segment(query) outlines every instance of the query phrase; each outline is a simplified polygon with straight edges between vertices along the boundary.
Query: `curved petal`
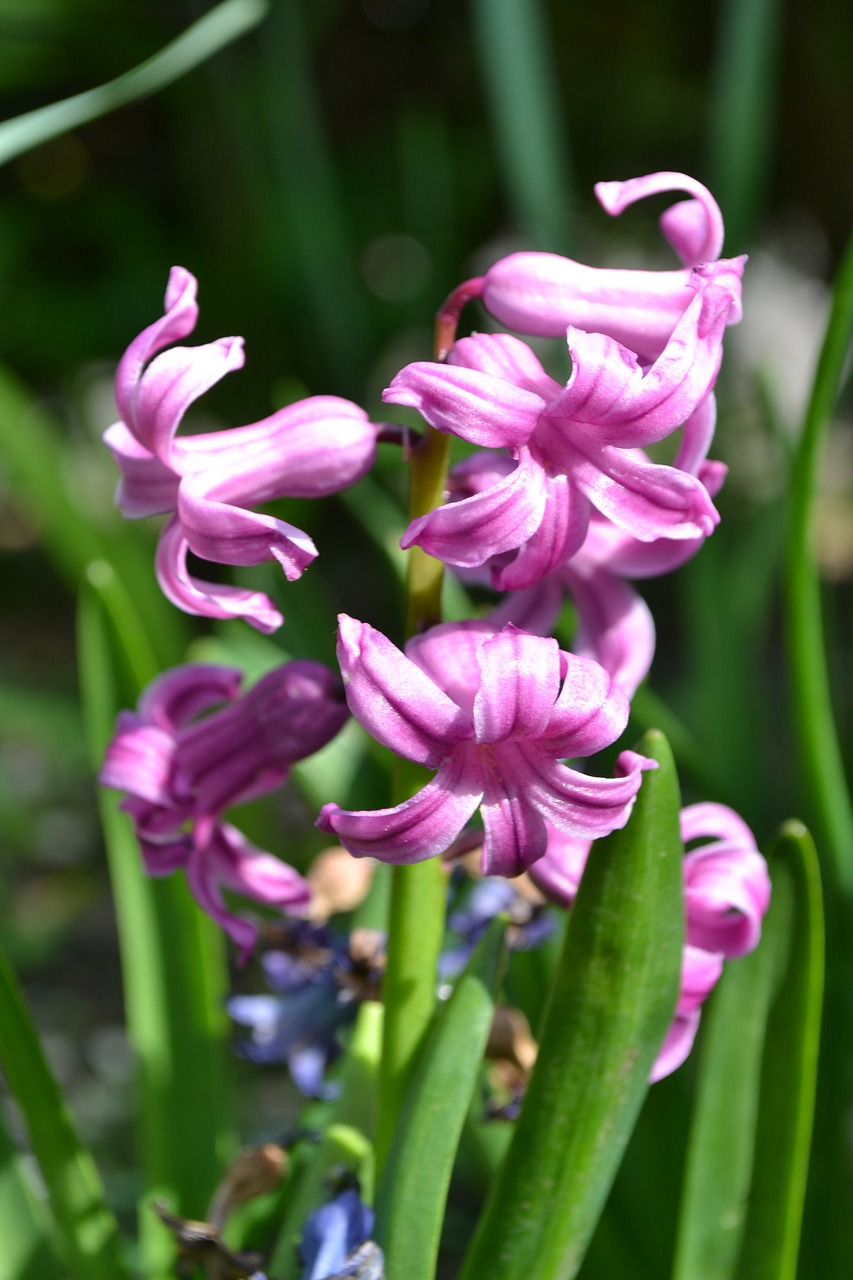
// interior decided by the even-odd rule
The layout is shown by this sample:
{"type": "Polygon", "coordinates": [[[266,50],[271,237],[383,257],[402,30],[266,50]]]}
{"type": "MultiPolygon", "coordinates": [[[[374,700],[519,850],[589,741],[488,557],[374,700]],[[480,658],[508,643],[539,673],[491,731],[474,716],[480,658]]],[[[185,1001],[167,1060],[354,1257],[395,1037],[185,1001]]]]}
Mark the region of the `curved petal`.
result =
{"type": "Polygon", "coordinates": [[[283,623],[283,618],[267,595],[262,593],[219,583],[205,582],[190,575],[186,563],[188,544],[179,520],[175,517],[165,527],[161,533],[156,555],[155,566],[157,580],[166,597],[179,608],[190,614],[223,619],[242,617],[251,625],[264,634],[274,631],[283,623]]]}
{"type": "Polygon", "coordinates": [[[100,785],[118,789],[156,805],[171,805],[173,801],[171,785],[175,753],[175,741],[173,735],[153,725],[142,723],[138,717],[125,713],[118,720],[116,733],[107,748],[99,776],[100,785]]]}
{"type": "Polygon", "coordinates": [[[371,856],[395,865],[414,863],[438,855],[448,848],[478,807],[483,795],[482,775],[476,761],[462,748],[457,748],[447,759],[434,778],[415,796],[395,807],[373,811],[344,811],[334,804],[325,804],[315,824],[322,830],[337,837],[354,856],[371,856]]]}
{"type": "Polygon", "coordinates": [[[480,371],[513,384],[522,389],[532,392],[547,401],[560,392],[561,386],[546,373],[538,359],[528,345],[517,338],[506,334],[485,334],[479,333],[457,341],[447,356],[447,364],[480,371]]]}
{"type": "Polygon", "coordinates": [[[225,338],[199,347],[175,347],[155,357],[138,381],[131,403],[131,416],[124,421],[140,442],[167,465],[175,467],[171,449],[172,439],[188,407],[229,372],[242,366],[244,362],[242,338],[225,338]]]}
{"type": "Polygon", "coordinates": [[[477,652],[481,682],[474,701],[475,738],[478,744],[497,743],[509,738],[539,738],[543,733],[553,712],[560,688],[560,651],[556,640],[528,635],[513,627],[507,627],[498,634],[484,640],[477,652]]]}
{"type": "Polygon", "coordinates": [[[687,854],[684,865],[688,941],[697,947],[722,952],[728,959],[747,954],[757,946],[761,936],[763,918],[769,906],[771,889],[766,863],[759,852],[732,848],[721,844],[709,846],[687,854]]]}
{"type": "Polygon", "coordinates": [[[474,699],[480,684],[479,650],[485,639],[496,634],[498,629],[491,620],[475,619],[456,623],[438,624],[409,640],[406,645],[406,655],[469,716],[473,717],[474,699]]]}
{"type": "Polygon", "coordinates": [[[682,952],[682,960],[680,990],[676,1011],[678,1016],[686,1016],[700,1007],[708,997],[722,975],[724,955],[711,953],[699,947],[691,945],[685,945],[682,952]]]}
{"type": "Polygon", "coordinates": [[[281,565],[288,581],[297,580],[318,554],[314,543],[308,535],[289,523],[222,502],[209,494],[209,480],[201,476],[182,480],[178,495],[178,516],[190,549],[200,557],[217,563],[246,566],[277,560],[281,565]]]}
{"type": "Polygon", "coordinates": [[[590,515],[590,505],[585,496],[563,475],[545,475],[546,502],[542,521],[508,565],[493,569],[492,578],[494,587],[501,591],[519,591],[534,586],[563,563],[582,546],[587,531],[590,515]]]}
{"type": "Polygon", "coordinates": [[[418,544],[429,554],[447,563],[464,567],[475,567],[484,563],[491,557],[518,548],[535,533],[545,514],[546,502],[545,472],[528,450],[522,449],[517,467],[506,479],[482,492],[457,502],[451,502],[412,522],[399,544],[405,549],[418,544]]]}
{"type": "Polygon", "coordinates": [[[684,807],[680,813],[680,823],[681,837],[685,844],[698,839],[714,839],[726,841],[748,850],[758,850],[755,838],[747,823],[730,807],[714,802],[705,802],[684,807]]]}
{"type": "Polygon", "coordinates": [[[338,659],[346,688],[347,701],[353,715],[375,739],[398,754],[431,768],[437,768],[452,747],[473,733],[470,717],[417,665],[377,630],[346,615],[339,615],[338,659]]]}
{"type": "Polygon", "coordinates": [[[523,389],[500,377],[456,365],[418,362],[409,365],[397,374],[383,394],[383,401],[415,408],[437,430],[455,435],[474,444],[491,448],[509,447],[515,449],[526,443],[535,430],[539,416],[547,403],[539,393],[523,389]]]}
{"type": "Polygon", "coordinates": [[[620,760],[629,755],[637,762],[624,775],[611,778],[589,777],[554,761],[542,753],[529,750],[524,757],[525,773],[525,793],[528,800],[550,823],[569,835],[596,839],[624,826],[630,814],[634,799],[640,787],[642,771],[652,766],[652,762],[629,752],[623,753],[620,760]]]}
{"type": "Polygon", "coordinates": [[[693,198],[670,207],[660,219],[661,230],[688,267],[720,257],[723,245],[724,229],[720,208],[706,187],[690,176],[677,172],[664,171],[624,181],[598,182],[593,189],[603,208],[612,216],[617,216],[633,203],[650,195],[674,191],[684,191],[693,198]]]}
{"type": "Polygon", "coordinates": [[[488,616],[488,620],[499,628],[511,623],[523,630],[535,635],[548,636],[552,633],[563,603],[564,593],[562,582],[553,575],[528,588],[507,593],[504,598],[488,616]]]}
{"type": "Polygon", "coordinates": [[[563,652],[562,657],[566,665],[562,686],[547,725],[538,744],[553,757],[582,757],[594,754],[614,742],[624,730],[628,720],[629,708],[628,699],[601,665],[590,658],[563,652]]]}
{"type": "Polygon", "coordinates": [[[550,901],[564,908],[571,907],[576,896],[592,843],[587,839],[569,836],[547,823],[548,843],[545,854],[528,869],[531,880],[550,901]]]}
{"type": "Polygon", "coordinates": [[[633,352],[604,335],[569,328],[568,339],[573,367],[567,387],[548,405],[547,418],[570,423],[584,423],[594,428],[596,441],[625,448],[641,447],[659,441],[687,421],[709,394],[718,372],[722,356],[722,337],[729,305],[729,294],[709,284],[694,295],[661,354],[650,367],[643,370],[633,352]]]}
{"type": "Polygon", "coordinates": [[[655,625],[650,611],[644,601],[627,583],[602,569],[587,575],[574,572],[571,565],[564,567],[563,577],[569,587],[578,612],[578,628],[573,640],[573,652],[593,659],[607,671],[617,686],[630,698],[648,674],[655,652],[655,625]]]}
{"type": "Polygon", "coordinates": [[[174,510],[176,505],[179,476],[140,443],[123,422],[116,422],[101,437],[112,453],[120,474],[115,500],[125,518],[134,519],[174,510]]]}
{"type": "MultiPolygon", "coordinates": [[[[694,411],[684,425],[680,445],[673,463],[674,467],[699,476],[701,466],[706,460],[714,435],[716,424],[716,397],[712,391],[694,411]]],[[[712,497],[717,490],[711,490],[712,497]]]]}
{"type": "Polygon", "coordinates": [[[242,672],[238,669],[212,664],[190,663],[172,668],[153,680],[145,689],[139,699],[138,710],[142,718],[168,731],[173,731],[182,727],[201,713],[220,703],[233,701],[237,697],[242,679],[242,672]]]}
{"type": "Polygon", "coordinates": [[[572,479],[595,507],[615,524],[642,542],[650,542],[657,538],[684,539],[708,536],[719,521],[719,515],[706,489],[698,479],[674,468],[640,460],[619,449],[604,447],[596,458],[589,440],[589,452],[577,450],[572,479]]]}
{"type": "Polygon", "coordinates": [[[546,852],[548,840],[546,825],[542,815],[527,797],[524,779],[519,777],[514,766],[516,752],[505,747],[491,756],[491,767],[485,774],[485,789],[481,809],[485,835],[481,858],[481,870],[485,876],[515,877],[521,874],[546,852]]]}
{"type": "Polygon", "coordinates": [[[673,1073],[687,1058],[692,1048],[698,1029],[701,1014],[699,1009],[684,1017],[676,1016],[670,1026],[649,1077],[649,1083],[654,1083],[673,1073]]]}
{"type": "Polygon", "coordinates": [[[194,277],[182,267],[175,266],[171,270],[165,297],[165,315],[146,328],[128,347],[118,365],[115,381],[115,397],[121,418],[127,423],[133,422],[134,399],[139,379],[147,360],[172,343],[181,340],[194,330],[198,315],[196,300],[197,283],[194,277]]]}

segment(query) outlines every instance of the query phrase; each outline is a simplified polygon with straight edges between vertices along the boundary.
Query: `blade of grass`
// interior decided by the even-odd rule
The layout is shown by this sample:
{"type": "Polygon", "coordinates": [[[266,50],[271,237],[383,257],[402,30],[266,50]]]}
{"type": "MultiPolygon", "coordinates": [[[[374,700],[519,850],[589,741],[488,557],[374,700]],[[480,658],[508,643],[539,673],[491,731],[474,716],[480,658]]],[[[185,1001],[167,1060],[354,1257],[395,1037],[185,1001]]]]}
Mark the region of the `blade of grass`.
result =
{"type": "Polygon", "coordinates": [[[47,1190],[58,1249],[73,1280],[116,1280],[125,1273],[120,1264],[118,1223],[106,1204],[101,1180],[91,1154],[80,1143],[60,1088],[47,1062],[15,976],[0,947],[0,1062],[9,1088],[22,1111],[30,1142],[47,1190]]]}
{"type": "Polygon", "coordinates": [[[824,923],[818,859],[811,837],[799,823],[791,822],[783,827],[770,858],[775,908],[788,918],[787,948],[767,1027],[755,1148],[755,1169],[736,1280],[795,1280],[814,1115],[824,971],[824,923]]]}
{"type": "Polygon", "coordinates": [[[474,0],[472,18],[479,60],[493,125],[496,146],[510,203],[520,229],[536,246],[553,252],[566,251],[570,237],[571,185],[568,148],[557,87],[557,71],[552,58],[553,43],[548,38],[545,7],[536,0],[474,0]]]}
{"type": "Polygon", "coordinates": [[[785,578],[785,616],[789,671],[801,764],[820,848],[826,850],[828,874],[847,900],[853,899],[853,812],[834,718],[825,651],[818,569],[812,552],[811,524],[815,507],[818,467],[821,451],[835,403],[853,330],[853,237],[843,257],[835,283],[831,310],[802,433],[792,467],[785,578]]]}
{"type": "Polygon", "coordinates": [[[52,1249],[49,1237],[49,1224],[42,1206],[36,1203],[27,1185],[20,1163],[20,1157],[0,1122],[0,1237],[2,1244],[0,1251],[0,1280],[63,1280],[59,1261],[52,1249]]]}
{"type": "Polygon", "coordinates": [[[260,22],[269,10],[268,0],[225,0],[201,18],[161,51],[138,66],[104,85],[3,122],[0,126],[0,165],[66,131],[77,128],[118,108],[157,92],[196,67],[260,22]]]}

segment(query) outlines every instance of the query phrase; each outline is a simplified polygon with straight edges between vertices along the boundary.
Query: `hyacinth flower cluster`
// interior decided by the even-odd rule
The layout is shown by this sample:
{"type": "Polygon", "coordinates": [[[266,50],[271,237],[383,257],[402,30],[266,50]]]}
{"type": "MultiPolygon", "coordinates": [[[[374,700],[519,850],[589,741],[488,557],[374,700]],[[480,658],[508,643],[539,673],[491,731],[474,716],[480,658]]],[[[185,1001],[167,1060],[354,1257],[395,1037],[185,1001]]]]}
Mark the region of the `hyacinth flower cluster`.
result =
{"type": "MultiPolygon", "coordinates": [[[[365,620],[339,615],[338,677],[309,658],[285,664],[241,696],[237,671],[187,666],[160,678],[119,721],[101,779],[124,792],[149,875],[183,869],[197,899],[248,956],[259,936],[257,924],[231,908],[222,889],[296,917],[310,912],[310,885],[276,856],[253,848],[223,817],[227,808],[283,784],[292,765],[330,741],[349,713],[377,743],[434,775],[405,799],[378,809],[346,808],[333,795],[321,806],[316,825],[352,855],[397,867],[440,858],[457,842],[479,844],[481,874],[507,881],[527,872],[551,903],[570,908],[594,842],[624,827],[655,761],[621,746],[633,695],[652,667],[655,623],[632,582],[674,570],[699,551],[720,520],[714,503],[727,469],[709,457],[716,421],[714,393],[726,328],[740,319],[744,258],[723,259],[720,211],[705,188],[682,174],[663,173],[595,188],[603,208],[613,216],[647,195],[686,192],[661,218],[662,231],[684,264],[673,271],[600,269],[545,253],[514,253],[453,292],[439,314],[437,358],[407,364],[383,392],[385,404],[417,409],[432,434],[454,437],[472,450],[447,474],[442,498],[413,516],[400,541],[497,594],[488,614],[446,623],[426,614],[399,644],[365,620]],[[514,330],[455,337],[462,308],[476,298],[495,322],[514,330]],[[565,338],[564,369],[546,369],[524,338],[565,338]],[[578,626],[570,649],[553,635],[565,596],[575,603],[578,626]],[[617,755],[608,770],[589,759],[613,747],[617,755]],[[648,452],[672,437],[666,466],[648,452]]],[[[346,400],[312,396],[247,427],[182,437],[176,434],[188,407],[243,359],[238,338],[198,347],[173,346],[193,331],[197,317],[194,278],[175,267],[166,293],[165,314],[133,341],[120,366],[115,387],[120,419],[105,435],[121,472],[118,501],[128,517],[166,514],[155,567],[166,596],[191,614],[244,621],[268,633],[283,622],[277,604],[263,594],[190,576],[187,555],[235,567],[277,560],[289,581],[299,577],[319,552],[307,535],[261,509],[280,497],[324,497],[358,481],[372,466],[378,441],[395,433],[346,400]]],[[[723,963],[756,947],[769,901],[769,880],[751,833],[737,815],[717,805],[694,805],[681,811],[681,838],[692,846],[683,865],[686,935],[677,1008],[651,1075],[658,1080],[684,1061],[723,963]]],[[[299,1085],[316,1097],[329,1094],[324,1074],[357,1003],[346,994],[359,958],[314,924],[290,926],[322,959],[280,946],[262,960],[272,994],[232,998],[230,1015],[251,1031],[242,1053],[257,1060],[285,1059],[299,1085]]],[[[455,920],[464,949],[507,896],[493,891],[474,921],[455,920]]],[[[332,1274],[354,1274],[351,1246],[332,1274]]]]}
{"type": "Polygon", "coordinates": [[[240,692],[242,672],[228,667],[196,664],[175,668],[155,680],[142,694],[136,711],[121,713],[102,767],[99,781],[126,794],[120,806],[131,816],[147,874],[161,877],[183,868],[191,891],[202,908],[228,932],[245,960],[253,948],[259,931],[251,920],[231,910],[223,897],[223,888],[272,908],[302,915],[310,902],[310,890],[304,878],[280,859],[256,848],[222,816],[227,808],[272,791],[286,779],[293,764],[321,748],[336,734],[348,716],[339,679],[330,669],[314,661],[294,660],[270,672],[245,693],[240,692]]]}

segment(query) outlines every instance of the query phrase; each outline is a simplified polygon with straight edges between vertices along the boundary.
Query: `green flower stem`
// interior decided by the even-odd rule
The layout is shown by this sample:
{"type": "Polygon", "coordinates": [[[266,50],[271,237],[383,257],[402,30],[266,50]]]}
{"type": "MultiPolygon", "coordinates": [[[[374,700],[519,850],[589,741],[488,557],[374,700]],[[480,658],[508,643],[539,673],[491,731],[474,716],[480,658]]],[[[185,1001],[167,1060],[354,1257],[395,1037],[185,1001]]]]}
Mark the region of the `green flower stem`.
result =
{"type": "Polygon", "coordinates": [[[119,1237],[116,1219],[106,1205],[102,1183],[90,1153],[80,1144],[60,1089],[47,1062],[15,976],[0,949],[0,1062],[9,1087],[22,1111],[33,1152],[44,1179],[56,1232],[58,1249],[73,1280],[117,1280],[125,1274],[119,1260],[119,1237]]]}
{"type": "Polygon", "coordinates": [[[819,848],[826,848],[833,876],[845,897],[853,897],[853,812],[833,715],[822,624],[819,574],[812,554],[811,527],[820,452],[838,393],[853,326],[853,238],[843,258],[834,289],[832,307],[799,445],[793,462],[786,570],[786,624],[791,684],[803,771],[816,821],[819,848]]]}
{"type": "MultiPolygon", "coordinates": [[[[377,1139],[377,1166],[380,1172],[392,1141],[419,1050],[422,1045],[435,1009],[438,958],[443,938],[446,890],[446,877],[439,858],[418,864],[393,868],[388,929],[388,958],[384,984],[386,1011],[380,1079],[380,1106],[377,1139]]],[[[449,438],[430,428],[412,458],[410,512],[412,519],[442,504],[449,454],[449,438]]],[[[408,637],[441,620],[442,564],[415,547],[410,553],[408,579],[406,633],[408,637]]],[[[397,801],[412,795],[418,783],[414,766],[404,764],[398,773],[397,801]]]]}

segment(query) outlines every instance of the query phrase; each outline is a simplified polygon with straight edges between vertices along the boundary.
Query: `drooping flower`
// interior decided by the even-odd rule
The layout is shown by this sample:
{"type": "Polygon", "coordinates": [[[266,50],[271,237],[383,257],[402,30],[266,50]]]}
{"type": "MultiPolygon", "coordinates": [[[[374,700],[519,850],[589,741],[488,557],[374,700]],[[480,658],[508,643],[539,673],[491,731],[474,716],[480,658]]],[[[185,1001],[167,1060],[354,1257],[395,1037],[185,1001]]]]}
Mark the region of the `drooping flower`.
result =
{"type": "Polygon", "coordinates": [[[510,335],[479,334],[455,343],[446,363],[420,362],[404,367],[384,393],[385,400],[417,408],[430,425],[480,446],[506,450],[515,463],[507,473],[471,496],[445,505],[413,521],[401,541],[403,548],[416,544],[435,557],[455,566],[474,567],[501,556],[493,577],[499,590],[518,590],[534,585],[581,549],[593,509],[638,541],[697,539],[709,535],[719,518],[705,486],[691,472],[651,463],[642,451],[689,421],[711,393],[721,358],[721,338],[729,303],[727,291],[712,285],[695,296],[656,362],[644,369],[634,354],[611,338],[570,328],[568,338],[573,368],[565,388],[548,376],[528,346],[510,335]]]}
{"type": "MultiPolygon", "coordinates": [[[[673,1022],[653,1068],[652,1081],[662,1078],[680,1066],[690,1052],[699,1024],[701,1007],[721,976],[724,960],[746,954],[759,944],[763,919],[770,903],[770,882],[765,860],[758,851],[752,831],[736,813],[723,804],[705,803],[685,807],[679,816],[683,843],[705,841],[686,853],[683,864],[686,931],[682,963],[681,990],[673,1022]]],[[[590,850],[590,842],[573,838],[551,827],[546,854],[531,868],[530,877],[550,901],[569,908],[575,900],[590,850]]]]}
{"type": "Polygon", "coordinates": [[[353,1021],[363,1000],[379,998],[385,961],[384,935],[358,929],[347,935],[301,921],[289,923],[279,931],[272,948],[263,953],[262,963],[271,994],[231,996],[226,1005],[233,1021],[251,1030],[251,1038],[236,1045],[239,1055],[259,1063],[286,1062],[295,1085],[306,1096],[328,1098],[336,1096],[338,1087],[325,1081],[326,1071],[342,1052],[337,1034],[353,1021]]]}
{"type": "Polygon", "coordinates": [[[620,754],[615,778],[589,777],[561,763],[562,759],[588,756],[613,743],[625,727],[629,702],[597,663],[560,651],[556,640],[531,636],[511,626],[500,630],[484,620],[442,624],[409,641],[405,655],[373,627],[341,615],[338,654],[351,711],[374,738],[402,756],[439,772],[419,793],[396,807],[374,811],[344,811],[335,804],[324,805],[316,824],[336,836],[356,856],[370,855],[394,864],[417,862],[445,851],[478,808],[484,822],[483,874],[518,875],[546,851],[546,819],[570,835],[593,839],[625,824],[644,771],[654,764],[631,751],[620,754]]]}
{"type": "Polygon", "coordinates": [[[227,431],[178,437],[176,433],[189,406],[230,371],[243,366],[242,338],[227,338],[199,347],[169,346],[193,332],[198,314],[195,277],[179,266],[171,271],[165,298],[165,314],[132,341],[117,367],[115,391],[120,418],[103,436],[122,472],[116,500],[127,518],[167,513],[171,516],[161,534],[156,560],[157,577],[167,598],[187,612],[215,618],[243,617],[260,632],[274,631],[283,619],[266,594],[193,578],[187,567],[187,553],[227,565],[254,565],[276,559],[289,581],[298,578],[318,553],[311,538],[295,526],[251,509],[281,497],[320,497],[339,491],[361,478],[373,463],[379,426],[352,402],[333,396],[315,396],[287,406],[260,422],[227,431]]]}
{"type": "Polygon", "coordinates": [[[297,872],[277,858],[252,846],[238,830],[222,819],[225,808],[273,790],[285,780],[292,764],[319,749],[337,733],[347,716],[338,678],[320,663],[293,660],[267,674],[248,692],[240,696],[241,673],[231,668],[194,664],[174,668],[151,683],[141,696],[136,712],[121,712],[100,773],[100,782],[127,793],[120,806],[131,815],[148,875],[164,876],[182,867],[198,903],[231,935],[245,959],[256,941],[256,925],[229,910],[221,893],[224,888],[267,905],[300,913],[306,908],[310,896],[307,884],[297,872]],[[222,703],[228,704],[196,721],[198,715],[222,703]]]}
{"type": "Polygon", "coordinates": [[[692,197],[667,209],[660,219],[661,229],[686,266],[682,270],[662,271],[592,267],[552,253],[520,252],[501,259],[481,277],[466,282],[451,293],[438,315],[441,354],[451,347],[460,310],[467,301],[479,297],[488,312],[509,329],[532,336],[562,336],[568,327],[607,335],[646,361],[655,360],[668,344],[675,329],[698,293],[709,287],[723,289],[730,299],[724,323],[733,325],[741,319],[741,280],[746,258],[719,259],[723,243],[723,225],[719,206],[705,187],[683,173],[662,172],[622,182],[601,182],[594,190],[605,211],[616,216],[636,200],[667,191],[685,191],[692,197]]]}

